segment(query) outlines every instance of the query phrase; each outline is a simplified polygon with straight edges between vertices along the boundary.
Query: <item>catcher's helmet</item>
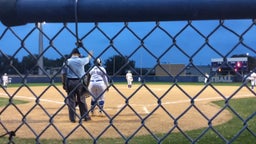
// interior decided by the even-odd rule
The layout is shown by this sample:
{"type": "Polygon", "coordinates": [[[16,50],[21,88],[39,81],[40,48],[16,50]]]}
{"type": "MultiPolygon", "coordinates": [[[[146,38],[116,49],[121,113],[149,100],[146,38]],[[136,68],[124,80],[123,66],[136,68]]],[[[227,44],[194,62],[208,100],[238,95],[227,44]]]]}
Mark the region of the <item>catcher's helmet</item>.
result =
{"type": "Polygon", "coordinates": [[[96,64],[101,65],[102,63],[101,59],[99,58],[96,59],[96,64]]]}

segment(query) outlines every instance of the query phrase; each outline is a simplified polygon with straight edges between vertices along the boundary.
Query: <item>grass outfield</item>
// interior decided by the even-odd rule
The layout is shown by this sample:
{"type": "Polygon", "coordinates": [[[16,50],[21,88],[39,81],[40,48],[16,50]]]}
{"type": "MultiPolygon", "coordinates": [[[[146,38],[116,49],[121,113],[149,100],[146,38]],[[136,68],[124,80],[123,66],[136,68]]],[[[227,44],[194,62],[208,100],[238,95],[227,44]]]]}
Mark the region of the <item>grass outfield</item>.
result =
{"type": "MultiPolygon", "coordinates": [[[[0,98],[0,107],[5,106],[8,104],[9,104],[9,99],[5,98],[0,98]]],[[[27,103],[28,101],[14,100],[12,103],[16,105],[21,104],[27,103]]]]}
{"type": "MultiPolygon", "coordinates": [[[[221,144],[225,143],[240,144],[242,143],[247,144],[251,144],[255,143],[256,139],[255,135],[256,125],[255,111],[256,109],[256,99],[254,98],[233,99],[229,101],[227,109],[233,114],[233,119],[224,124],[218,126],[183,132],[185,133],[172,133],[168,135],[170,136],[165,137],[165,134],[157,134],[158,139],[165,139],[160,143],[167,144],[171,143],[175,144],[178,143],[187,144],[191,143],[204,144],[206,143],[211,144],[221,144]],[[241,117],[244,121],[240,120],[241,117]],[[220,137],[223,136],[224,140],[220,137]],[[249,116],[254,115],[251,117],[249,116]]],[[[157,140],[151,135],[144,135],[146,136],[141,136],[129,138],[129,143],[134,144],[146,144],[157,143],[157,140]]],[[[108,144],[125,143],[125,139],[118,139],[104,138],[97,140],[97,143],[108,144]]],[[[25,144],[34,144],[36,139],[24,139],[13,137],[14,143],[25,144]]],[[[75,140],[69,140],[64,143],[78,144],[83,143],[94,143],[94,141],[85,139],[79,139],[75,140]]],[[[41,139],[39,143],[46,144],[58,144],[63,142],[59,140],[49,140],[41,139]]],[[[215,103],[222,109],[225,105],[225,101],[217,101],[215,103]]],[[[0,98],[0,105],[5,105],[8,103],[8,99],[4,99],[0,98]]],[[[3,137],[5,138],[0,138],[0,143],[9,143],[8,137],[3,137]]]]}

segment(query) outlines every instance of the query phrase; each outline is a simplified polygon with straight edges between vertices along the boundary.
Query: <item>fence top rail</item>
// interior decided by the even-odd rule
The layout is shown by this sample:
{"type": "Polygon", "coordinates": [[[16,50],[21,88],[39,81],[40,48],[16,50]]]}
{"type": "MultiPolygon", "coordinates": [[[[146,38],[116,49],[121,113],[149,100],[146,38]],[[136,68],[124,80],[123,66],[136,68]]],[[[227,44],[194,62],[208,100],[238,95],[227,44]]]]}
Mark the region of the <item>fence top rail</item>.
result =
{"type": "Polygon", "coordinates": [[[199,20],[222,19],[254,19],[256,16],[256,0],[39,0],[0,0],[0,20],[4,25],[9,26],[22,25],[27,23],[42,22],[44,21],[49,22],[119,22],[153,21],[187,20],[199,20]]]}

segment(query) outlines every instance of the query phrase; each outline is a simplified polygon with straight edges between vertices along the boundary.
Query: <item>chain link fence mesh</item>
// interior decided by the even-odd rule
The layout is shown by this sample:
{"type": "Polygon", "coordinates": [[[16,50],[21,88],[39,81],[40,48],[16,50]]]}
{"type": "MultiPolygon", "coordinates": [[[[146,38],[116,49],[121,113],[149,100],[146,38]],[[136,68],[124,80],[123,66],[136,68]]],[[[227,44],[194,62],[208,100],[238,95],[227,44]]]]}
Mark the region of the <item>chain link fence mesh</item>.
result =
{"type": "MultiPolygon", "coordinates": [[[[210,20],[208,21],[175,21],[104,23],[71,23],[47,23],[39,25],[37,23],[14,27],[0,26],[0,40],[1,74],[7,72],[12,79],[11,85],[15,85],[15,89],[9,86],[6,90],[1,84],[1,97],[9,98],[7,103],[1,106],[0,112],[1,116],[0,124],[2,136],[9,135],[9,143],[13,142],[14,136],[20,137],[18,133],[22,129],[38,143],[51,132],[64,143],[79,131],[95,144],[111,130],[115,132],[115,138],[123,139],[122,143],[130,143],[143,130],[142,134],[152,135],[152,143],[163,143],[170,136],[176,131],[180,132],[187,143],[196,143],[205,137],[211,130],[216,136],[216,142],[227,143],[233,143],[244,131],[249,132],[251,136],[255,138],[255,130],[249,127],[251,119],[255,119],[255,112],[243,118],[228,102],[238,95],[246,96],[243,92],[245,88],[246,94],[255,98],[255,92],[248,86],[246,81],[241,82],[228,93],[219,89],[220,87],[214,85],[213,81],[201,86],[195,93],[182,83],[188,81],[190,75],[186,72],[190,69],[194,69],[197,77],[205,77],[205,72],[210,73],[211,58],[221,58],[226,59],[235,55],[250,53],[252,57],[256,55],[254,34],[256,30],[255,20],[210,20]],[[119,109],[109,115],[110,106],[104,111],[105,119],[96,121],[92,124],[94,128],[89,127],[85,122],[70,126],[68,122],[62,125],[55,122],[68,116],[62,113],[67,113],[65,101],[66,95],[59,83],[62,63],[76,45],[77,39],[82,42],[82,54],[87,55],[90,50],[94,51],[93,59],[100,57],[106,62],[110,59],[114,63],[108,71],[111,83],[110,88],[117,95],[116,99],[121,99],[119,109]],[[228,139],[214,126],[215,120],[229,108],[233,116],[241,120],[241,129],[228,139]],[[209,117],[207,110],[202,110],[199,101],[203,99],[200,95],[216,95],[218,100],[224,100],[226,104],[209,117]],[[186,132],[187,128],[180,125],[185,117],[192,126],[197,119],[190,119],[189,114],[194,110],[197,116],[204,119],[205,128],[196,136],[191,136],[186,132]],[[142,80],[136,83],[137,87],[127,94],[125,88],[120,89],[116,81],[125,80],[123,75],[127,68],[132,70],[135,77],[142,80]],[[163,71],[166,87],[163,93],[156,93],[163,86],[151,87],[150,82],[161,81],[155,73],[157,68],[163,71]],[[156,119],[164,119],[171,124],[161,126],[161,121],[157,127],[167,127],[161,132],[156,132],[155,127],[151,126],[152,120],[158,115],[159,111],[165,116],[156,119]],[[183,106],[177,113],[165,105],[179,103],[179,101],[166,100],[173,96],[184,97],[183,106]],[[122,127],[129,127],[125,120],[120,122],[118,118],[123,115],[127,119],[132,116],[135,120],[131,125],[136,125],[135,129],[130,129],[127,134],[122,127]],[[135,61],[135,68],[128,62],[119,68],[113,56],[119,56],[128,61],[135,61]],[[143,113],[133,103],[141,95],[145,96],[138,102],[152,107],[148,110],[141,106],[143,113]],[[44,82],[46,86],[37,93],[35,87],[30,85],[32,80],[36,82],[44,82]],[[184,64],[175,74],[163,65],[184,64]],[[23,99],[33,104],[25,108],[13,101],[23,99]],[[48,96],[61,98],[63,101],[48,100],[48,96]],[[48,103],[53,103],[59,106],[53,111],[49,111],[54,107],[48,103]],[[14,119],[8,119],[7,115],[16,115],[14,119]],[[70,127],[67,132],[63,132],[63,127],[70,127]],[[149,96],[153,103],[146,103],[149,96]],[[43,119],[45,124],[41,124],[39,117],[43,119]],[[39,125],[39,129],[35,128],[34,122],[39,125]],[[44,65],[39,65],[42,57],[44,65]],[[207,70],[203,69],[201,65],[206,65],[207,70]],[[30,99],[26,98],[26,94],[30,95],[30,99]],[[129,111],[129,115],[125,115],[125,111],[129,111]],[[98,127],[98,123],[105,123],[98,127]],[[54,63],[50,62],[54,58],[54,63]],[[99,129],[96,133],[94,129],[99,129]],[[42,74],[38,75],[41,70],[42,74]]],[[[244,73],[237,71],[234,75],[243,81],[245,75],[250,74],[249,70],[244,73]]],[[[215,71],[211,73],[210,78],[223,77],[215,71]]],[[[106,97],[106,103],[112,97],[106,97]]]]}

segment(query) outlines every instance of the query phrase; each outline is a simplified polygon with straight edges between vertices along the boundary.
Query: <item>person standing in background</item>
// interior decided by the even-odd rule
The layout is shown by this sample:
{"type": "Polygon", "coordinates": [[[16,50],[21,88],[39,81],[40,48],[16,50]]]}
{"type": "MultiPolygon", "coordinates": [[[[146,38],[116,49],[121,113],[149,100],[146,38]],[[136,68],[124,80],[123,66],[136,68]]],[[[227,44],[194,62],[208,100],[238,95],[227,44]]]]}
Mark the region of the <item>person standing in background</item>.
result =
{"type": "Polygon", "coordinates": [[[130,70],[129,69],[126,75],[126,78],[128,86],[128,88],[131,88],[132,87],[133,77],[133,76],[130,70]]]}
{"type": "Polygon", "coordinates": [[[101,59],[98,58],[95,62],[95,66],[89,71],[89,74],[90,80],[88,88],[90,93],[92,97],[91,98],[91,112],[93,117],[95,115],[94,110],[98,103],[100,116],[103,116],[103,114],[102,114],[105,102],[105,91],[108,91],[108,86],[109,86],[107,74],[105,69],[102,65],[101,59]]]}
{"type": "Polygon", "coordinates": [[[9,80],[7,73],[3,73],[5,74],[2,76],[2,84],[4,88],[7,88],[8,84],[8,80],[9,80]]]}
{"type": "Polygon", "coordinates": [[[252,72],[249,79],[250,79],[251,83],[251,89],[254,89],[256,82],[256,73],[251,71],[252,72]]]}
{"type": "Polygon", "coordinates": [[[80,53],[77,47],[72,52],[70,58],[66,61],[62,70],[62,79],[63,87],[66,91],[68,94],[67,98],[67,102],[69,113],[69,120],[74,123],[76,122],[76,104],[78,104],[80,112],[80,119],[84,118],[84,122],[85,121],[91,120],[91,119],[88,113],[88,107],[87,107],[84,89],[83,78],[85,74],[85,70],[84,69],[85,65],[89,63],[92,55],[91,51],[87,57],[81,57],[80,53]]]}
{"type": "Polygon", "coordinates": [[[204,84],[207,84],[209,81],[209,75],[210,74],[206,73],[205,74],[204,84]]]}

